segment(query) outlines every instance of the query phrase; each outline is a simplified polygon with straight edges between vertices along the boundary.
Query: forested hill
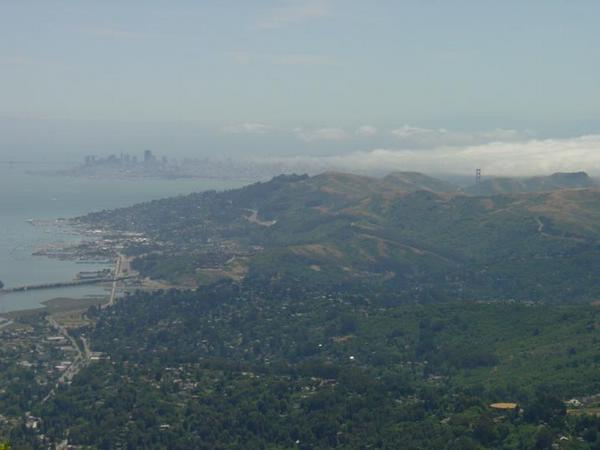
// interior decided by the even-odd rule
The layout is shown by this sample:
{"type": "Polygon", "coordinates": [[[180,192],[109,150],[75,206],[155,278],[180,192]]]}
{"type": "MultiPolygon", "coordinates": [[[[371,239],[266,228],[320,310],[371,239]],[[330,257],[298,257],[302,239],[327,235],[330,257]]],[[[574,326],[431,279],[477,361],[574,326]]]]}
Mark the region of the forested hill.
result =
{"type": "Polygon", "coordinates": [[[316,176],[279,176],[270,181],[220,193],[212,191],[156,201],[122,209],[91,214],[77,220],[117,230],[142,232],[153,241],[147,248],[129,249],[139,257],[134,265],[146,275],[169,281],[203,282],[209,272],[211,277],[250,278],[258,280],[324,284],[338,283],[379,286],[421,300],[468,299],[510,299],[560,301],[594,300],[600,295],[595,269],[600,263],[600,191],[595,187],[485,196],[473,196],[462,193],[454,186],[424,175],[409,172],[392,174],[381,179],[340,173],[327,173],[316,176]]]}
{"type": "MultiPolygon", "coordinates": [[[[240,287],[232,283],[221,283],[201,290],[141,293],[120,300],[114,307],[88,311],[95,325],[80,329],[104,357],[81,371],[70,386],[59,389],[55,397],[34,406],[30,413],[41,418],[39,432],[52,444],[67,440],[77,448],[186,449],[415,449],[456,450],[499,449],[511,450],[540,449],[587,450],[600,448],[600,417],[593,417],[598,402],[600,353],[596,344],[600,333],[600,309],[592,306],[457,303],[428,305],[395,305],[379,293],[342,295],[309,288],[292,290],[263,285],[240,287]],[[565,402],[577,395],[586,405],[567,414],[565,402]],[[498,402],[518,402],[518,410],[495,410],[489,405],[498,402]]],[[[15,449],[55,448],[41,445],[35,430],[22,426],[10,435],[15,449]]]]}

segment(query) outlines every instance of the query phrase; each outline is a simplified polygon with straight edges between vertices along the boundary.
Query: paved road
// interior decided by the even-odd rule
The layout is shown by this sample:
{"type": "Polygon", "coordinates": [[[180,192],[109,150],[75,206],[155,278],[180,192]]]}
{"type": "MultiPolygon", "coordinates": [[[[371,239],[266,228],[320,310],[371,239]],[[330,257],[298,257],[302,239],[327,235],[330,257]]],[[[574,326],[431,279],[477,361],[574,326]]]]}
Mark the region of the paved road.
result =
{"type": "Polygon", "coordinates": [[[114,273],[112,286],[110,295],[109,300],[107,304],[103,305],[103,307],[114,305],[116,298],[118,279],[120,279],[123,262],[124,257],[119,254],[116,261],[114,273]]]}
{"type": "Polygon", "coordinates": [[[48,322],[62,335],[69,340],[77,352],[77,356],[73,362],[65,371],[58,380],[59,383],[63,383],[67,381],[71,381],[74,376],[85,366],[89,360],[89,353],[86,344],[84,344],[84,351],[82,351],[77,342],[69,333],[67,329],[59,324],[51,317],[47,316],[48,322]]]}
{"type": "MultiPolygon", "coordinates": [[[[77,342],[68,332],[68,330],[55,321],[50,315],[46,317],[51,326],[57,330],[60,334],[70,341],[72,345],[77,351],[77,355],[72,363],[59,378],[55,386],[50,392],[42,401],[43,404],[54,395],[59,385],[72,380],[78,372],[86,366],[90,362],[91,352],[87,339],[82,336],[81,341],[83,345],[83,352],[77,342]]],[[[114,304],[116,299],[117,286],[120,279],[125,257],[119,254],[116,261],[111,292],[108,303],[101,306],[104,308],[114,304]]]]}
{"type": "Polygon", "coordinates": [[[276,220],[268,221],[263,221],[258,218],[258,211],[253,209],[247,209],[247,211],[251,212],[251,216],[245,216],[246,220],[252,223],[254,223],[258,225],[266,227],[270,227],[276,224],[277,222],[276,220]]]}
{"type": "Polygon", "coordinates": [[[88,364],[90,360],[91,353],[86,339],[82,337],[83,345],[83,352],[74,337],[69,334],[67,329],[58,323],[49,314],[46,318],[50,325],[55,329],[63,336],[70,341],[71,345],[75,348],[77,355],[74,360],[58,379],[56,385],[42,401],[44,403],[55,394],[55,392],[59,385],[72,381],[76,374],[88,364]]]}
{"type": "Polygon", "coordinates": [[[90,360],[91,356],[91,350],[87,339],[85,336],[81,336],[81,338],[83,345],[83,355],[86,360],[90,360]]]}

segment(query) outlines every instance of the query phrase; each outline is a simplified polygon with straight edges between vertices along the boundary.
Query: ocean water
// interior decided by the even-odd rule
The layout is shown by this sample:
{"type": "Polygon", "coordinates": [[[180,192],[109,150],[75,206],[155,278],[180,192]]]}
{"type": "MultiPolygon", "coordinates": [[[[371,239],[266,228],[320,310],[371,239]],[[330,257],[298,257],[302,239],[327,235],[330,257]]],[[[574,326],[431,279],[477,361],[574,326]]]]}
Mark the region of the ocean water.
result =
{"type": "MultiPolygon", "coordinates": [[[[127,180],[110,180],[34,175],[27,172],[58,169],[57,165],[29,164],[0,164],[0,280],[8,287],[72,280],[77,272],[84,270],[93,270],[104,266],[93,264],[82,264],[72,261],[66,261],[31,255],[34,251],[52,244],[77,241],[81,238],[63,227],[53,225],[55,219],[73,217],[97,210],[110,209],[155,199],[211,189],[221,190],[239,187],[248,183],[242,180],[165,180],[149,179],[127,180]],[[45,221],[41,225],[29,223],[29,219],[45,221]]],[[[42,301],[59,297],[80,298],[87,295],[105,295],[104,289],[96,286],[80,286],[68,288],[32,291],[0,295],[0,313],[39,307],[42,301]]]]}

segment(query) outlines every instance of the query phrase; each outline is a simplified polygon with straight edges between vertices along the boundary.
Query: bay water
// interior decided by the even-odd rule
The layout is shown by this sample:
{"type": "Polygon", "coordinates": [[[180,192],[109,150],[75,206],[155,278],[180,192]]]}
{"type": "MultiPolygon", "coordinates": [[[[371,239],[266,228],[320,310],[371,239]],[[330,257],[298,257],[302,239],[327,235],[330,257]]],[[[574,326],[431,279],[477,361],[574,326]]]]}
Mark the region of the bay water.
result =
{"type": "MultiPolygon", "coordinates": [[[[61,176],[40,175],[29,173],[60,169],[55,165],[38,163],[34,164],[0,163],[0,279],[7,288],[25,285],[71,281],[79,271],[96,270],[107,266],[100,264],[85,264],[31,255],[38,249],[54,244],[70,243],[82,239],[69,229],[55,224],[56,219],[75,217],[93,211],[116,208],[150,200],[212,189],[221,190],[239,187],[248,183],[242,180],[182,179],[171,180],[146,178],[134,179],[95,179],[61,176]]],[[[105,295],[104,289],[97,286],[77,286],[73,287],[0,294],[0,313],[40,307],[43,301],[59,297],[80,298],[90,295],[105,295]]]]}

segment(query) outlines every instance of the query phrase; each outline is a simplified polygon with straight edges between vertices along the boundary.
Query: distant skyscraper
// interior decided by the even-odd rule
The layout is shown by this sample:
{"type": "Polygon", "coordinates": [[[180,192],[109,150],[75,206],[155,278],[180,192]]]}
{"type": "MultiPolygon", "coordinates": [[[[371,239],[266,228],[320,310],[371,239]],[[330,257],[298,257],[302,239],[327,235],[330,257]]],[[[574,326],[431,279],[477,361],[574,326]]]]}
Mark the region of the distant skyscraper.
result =
{"type": "Polygon", "coordinates": [[[144,163],[151,163],[155,161],[155,157],[154,156],[150,150],[145,150],[144,153],[144,163]]]}

